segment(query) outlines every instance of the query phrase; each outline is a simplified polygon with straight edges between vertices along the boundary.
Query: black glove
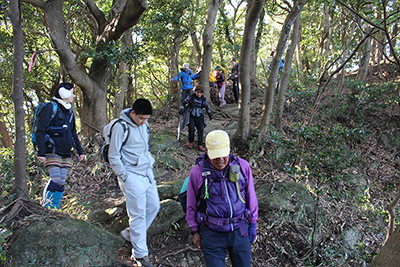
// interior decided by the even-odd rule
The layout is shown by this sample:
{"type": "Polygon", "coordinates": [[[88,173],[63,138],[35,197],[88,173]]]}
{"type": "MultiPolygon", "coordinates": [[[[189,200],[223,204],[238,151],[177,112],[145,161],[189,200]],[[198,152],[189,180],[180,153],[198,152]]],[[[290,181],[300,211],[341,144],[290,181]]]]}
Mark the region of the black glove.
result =
{"type": "Polygon", "coordinates": [[[182,115],[184,114],[184,108],[182,105],[179,110],[179,114],[182,115]]]}
{"type": "Polygon", "coordinates": [[[210,121],[212,120],[212,116],[211,113],[208,113],[208,114],[210,121]]]}

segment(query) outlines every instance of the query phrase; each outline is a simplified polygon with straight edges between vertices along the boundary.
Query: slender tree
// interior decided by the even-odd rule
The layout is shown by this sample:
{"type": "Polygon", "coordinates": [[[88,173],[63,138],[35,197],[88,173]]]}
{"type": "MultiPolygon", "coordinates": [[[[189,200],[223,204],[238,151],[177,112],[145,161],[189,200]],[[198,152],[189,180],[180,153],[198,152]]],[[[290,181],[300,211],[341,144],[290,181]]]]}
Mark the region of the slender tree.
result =
{"type": "MultiPolygon", "coordinates": [[[[206,19],[206,23],[203,34],[203,48],[202,67],[202,71],[200,77],[200,84],[204,86],[204,88],[209,88],[209,75],[212,57],[213,39],[214,26],[219,7],[223,0],[210,0],[208,7],[206,19]]],[[[204,94],[207,99],[210,99],[210,94],[209,90],[204,90],[204,94]]],[[[211,109],[215,109],[213,103],[209,100],[209,105],[211,109]]]]}
{"type": "Polygon", "coordinates": [[[256,27],[264,6],[265,0],[251,0],[253,1],[248,1],[246,18],[245,23],[245,29],[244,29],[242,45],[240,53],[239,76],[239,111],[238,128],[233,138],[237,146],[246,146],[248,142],[248,139],[251,134],[250,121],[250,97],[251,93],[250,74],[251,54],[254,46],[255,32],[256,27]]]}
{"type": "Polygon", "coordinates": [[[14,49],[13,66],[14,71],[11,97],[12,97],[14,105],[15,126],[16,132],[16,136],[14,150],[14,161],[15,187],[19,198],[29,199],[26,175],[25,144],[26,139],[24,121],[23,94],[23,58],[24,54],[23,43],[23,33],[21,23],[21,14],[20,12],[21,8],[19,0],[9,0],[10,16],[13,28],[13,45],[14,49]]]}
{"type": "Polygon", "coordinates": [[[282,116],[284,107],[285,99],[285,92],[288,88],[289,80],[291,72],[292,61],[294,56],[299,37],[299,33],[301,21],[301,13],[299,13],[292,28],[292,32],[290,42],[288,48],[286,52],[284,68],[283,69],[280,83],[278,95],[278,99],[276,111],[274,117],[274,124],[276,128],[280,131],[282,130],[282,116]]]}
{"type": "Polygon", "coordinates": [[[266,132],[266,126],[270,123],[271,113],[273,108],[274,100],[274,94],[281,58],[285,49],[287,41],[291,27],[295,20],[297,16],[301,11],[307,1],[305,0],[301,0],[294,3],[294,5],[291,9],[286,18],[282,27],[279,39],[277,46],[275,50],[276,51],[271,65],[270,72],[268,79],[267,86],[268,86],[265,98],[265,103],[263,108],[263,112],[259,123],[257,129],[259,132],[259,138],[266,132]]]}

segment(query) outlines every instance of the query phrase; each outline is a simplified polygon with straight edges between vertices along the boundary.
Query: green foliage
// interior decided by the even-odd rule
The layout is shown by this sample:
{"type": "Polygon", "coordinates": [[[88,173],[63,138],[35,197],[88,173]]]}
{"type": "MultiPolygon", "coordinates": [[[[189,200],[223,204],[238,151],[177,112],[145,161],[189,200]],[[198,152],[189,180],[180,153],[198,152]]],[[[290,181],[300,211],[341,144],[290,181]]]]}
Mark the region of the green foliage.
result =
{"type": "Polygon", "coordinates": [[[68,199],[67,203],[63,205],[61,212],[62,211],[63,212],[71,215],[78,219],[85,220],[87,220],[87,217],[91,209],[92,205],[92,201],[90,200],[88,201],[84,199],[88,197],[85,195],[75,194],[71,192],[70,194],[73,198],[68,199]]]}
{"type": "Polygon", "coordinates": [[[2,263],[4,264],[6,260],[6,251],[3,247],[3,243],[4,244],[6,240],[4,239],[6,238],[13,233],[9,230],[5,228],[4,229],[2,225],[0,228],[0,263],[2,263]]]}
{"type": "MultiPolygon", "coordinates": [[[[296,132],[297,136],[303,144],[304,148],[297,151],[297,156],[301,157],[303,162],[307,167],[309,171],[309,175],[316,178],[321,183],[334,182],[346,175],[345,170],[357,166],[362,163],[362,161],[358,154],[350,149],[351,144],[365,139],[366,135],[365,131],[360,129],[349,129],[340,124],[336,124],[329,128],[324,128],[321,126],[311,126],[298,128],[296,132]]],[[[289,168],[290,173],[295,173],[299,170],[289,168]]]]}
{"type": "Polygon", "coordinates": [[[14,181],[14,150],[11,148],[0,148],[0,173],[1,181],[0,186],[1,198],[5,198],[7,197],[10,203],[16,197],[16,193],[11,193],[14,181]]]}

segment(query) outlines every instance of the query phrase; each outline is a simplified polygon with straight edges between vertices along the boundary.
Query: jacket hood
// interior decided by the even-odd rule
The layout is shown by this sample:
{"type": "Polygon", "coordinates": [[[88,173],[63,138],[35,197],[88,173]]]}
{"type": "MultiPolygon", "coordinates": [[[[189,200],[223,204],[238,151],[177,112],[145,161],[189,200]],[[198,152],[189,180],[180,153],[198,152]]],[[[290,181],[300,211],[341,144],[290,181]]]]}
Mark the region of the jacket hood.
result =
{"type": "Polygon", "coordinates": [[[132,119],[129,117],[129,113],[130,113],[132,109],[130,108],[126,108],[128,109],[124,109],[120,114],[120,118],[127,122],[130,126],[134,127],[138,127],[138,125],[134,123],[132,119]]]}

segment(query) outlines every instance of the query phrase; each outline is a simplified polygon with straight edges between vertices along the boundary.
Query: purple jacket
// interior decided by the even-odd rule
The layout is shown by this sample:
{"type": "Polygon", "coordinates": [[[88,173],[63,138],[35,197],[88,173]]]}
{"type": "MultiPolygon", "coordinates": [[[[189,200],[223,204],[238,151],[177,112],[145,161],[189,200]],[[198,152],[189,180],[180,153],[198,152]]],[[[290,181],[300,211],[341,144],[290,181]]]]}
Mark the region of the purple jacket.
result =
{"type": "MultiPolygon", "coordinates": [[[[199,214],[202,213],[198,210],[200,203],[200,198],[201,190],[204,186],[204,180],[202,176],[202,171],[199,165],[196,164],[192,169],[190,175],[187,191],[187,210],[186,219],[192,231],[199,231],[199,214]]],[[[242,171],[243,177],[245,180],[243,189],[245,194],[245,207],[248,212],[249,210],[249,217],[247,218],[250,223],[256,223],[258,216],[258,203],[255,192],[253,178],[251,170],[249,165],[247,161],[243,159],[237,158],[242,171]]],[[[236,164],[233,162],[235,159],[231,153],[229,164],[224,170],[220,171],[217,170],[210,164],[209,159],[205,154],[204,161],[207,161],[207,165],[209,164],[213,170],[213,172],[225,173],[231,164],[236,164]]],[[[239,226],[239,224],[235,224],[232,230],[236,230],[239,226]]],[[[211,208],[206,207],[212,212],[217,212],[211,208]]],[[[221,228],[221,231],[225,232],[227,229],[221,228]]],[[[233,193],[237,193],[235,192],[230,192],[227,194],[233,193]]]]}

